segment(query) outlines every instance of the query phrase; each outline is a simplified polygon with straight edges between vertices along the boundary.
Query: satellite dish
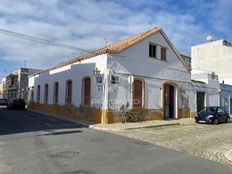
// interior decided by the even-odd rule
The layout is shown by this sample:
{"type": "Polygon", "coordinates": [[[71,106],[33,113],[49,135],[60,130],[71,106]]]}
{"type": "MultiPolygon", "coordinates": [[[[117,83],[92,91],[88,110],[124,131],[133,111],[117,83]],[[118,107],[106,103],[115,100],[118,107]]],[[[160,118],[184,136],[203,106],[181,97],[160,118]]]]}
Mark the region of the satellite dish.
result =
{"type": "Polygon", "coordinates": [[[208,40],[206,41],[212,42],[213,41],[213,37],[210,35],[209,36],[208,35],[206,39],[208,40]]]}

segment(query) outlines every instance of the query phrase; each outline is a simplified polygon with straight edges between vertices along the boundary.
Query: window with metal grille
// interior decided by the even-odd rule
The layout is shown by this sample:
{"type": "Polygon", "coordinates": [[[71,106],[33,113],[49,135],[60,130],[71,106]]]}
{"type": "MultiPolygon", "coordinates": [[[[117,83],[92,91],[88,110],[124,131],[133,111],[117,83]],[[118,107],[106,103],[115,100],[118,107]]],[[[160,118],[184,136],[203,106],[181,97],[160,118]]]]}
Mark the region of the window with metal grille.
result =
{"type": "Polygon", "coordinates": [[[116,76],[112,75],[111,78],[111,83],[114,84],[119,84],[119,76],[116,76]]]}

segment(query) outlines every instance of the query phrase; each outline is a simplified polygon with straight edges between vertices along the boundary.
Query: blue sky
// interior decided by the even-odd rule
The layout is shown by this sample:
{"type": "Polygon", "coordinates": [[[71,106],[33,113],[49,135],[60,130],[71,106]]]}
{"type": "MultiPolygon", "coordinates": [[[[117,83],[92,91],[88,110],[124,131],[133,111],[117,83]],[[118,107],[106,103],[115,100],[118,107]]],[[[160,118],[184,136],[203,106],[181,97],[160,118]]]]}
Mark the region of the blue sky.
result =
{"type": "MultiPolygon", "coordinates": [[[[0,28],[47,39],[58,42],[74,45],[83,49],[91,50],[105,46],[105,37],[111,43],[116,41],[144,31],[158,25],[162,27],[178,50],[182,53],[190,54],[190,46],[206,42],[207,35],[212,34],[215,39],[225,39],[232,41],[231,29],[232,25],[232,19],[230,16],[232,9],[232,0],[139,0],[29,0],[0,0],[0,28]]],[[[0,81],[2,76],[23,65],[26,59],[28,67],[45,69],[61,61],[66,60],[77,55],[82,54],[82,52],[54,47],[47,45],[27,41],[4,35],[0,33],[0,81]]]]}

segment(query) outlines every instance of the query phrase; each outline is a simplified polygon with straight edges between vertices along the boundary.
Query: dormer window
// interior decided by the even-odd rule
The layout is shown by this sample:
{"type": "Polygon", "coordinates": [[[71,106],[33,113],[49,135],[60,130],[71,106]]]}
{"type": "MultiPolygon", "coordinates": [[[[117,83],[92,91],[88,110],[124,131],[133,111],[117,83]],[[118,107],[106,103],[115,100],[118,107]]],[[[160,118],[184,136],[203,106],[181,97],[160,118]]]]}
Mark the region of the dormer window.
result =
{"type": "Polygon", "coordinates": [[[156,57],[157,46],[153,44],[149,44],[149,57],[153,58],[157,58],[156,57]]]}
{"type": "Polygon", "coordinates": [[[166,54],[167,50],[167,49],[163,47],[161,47],[161,60],[166,61],[167,59],[166,55],[167,53],[166,54]]]}

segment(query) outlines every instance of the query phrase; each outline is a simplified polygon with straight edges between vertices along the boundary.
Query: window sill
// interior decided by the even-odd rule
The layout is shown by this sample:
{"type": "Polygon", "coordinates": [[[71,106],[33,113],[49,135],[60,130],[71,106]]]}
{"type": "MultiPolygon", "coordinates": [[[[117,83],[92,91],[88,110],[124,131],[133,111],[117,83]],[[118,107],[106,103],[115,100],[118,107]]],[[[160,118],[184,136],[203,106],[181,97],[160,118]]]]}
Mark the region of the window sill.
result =
{"type": "Polygon", "coordinates": [[[152,57],[150,57],[148,58],[158,60],[164,62],[169,62],[167,60],[163,60],[158,58],[152,57]]]}

